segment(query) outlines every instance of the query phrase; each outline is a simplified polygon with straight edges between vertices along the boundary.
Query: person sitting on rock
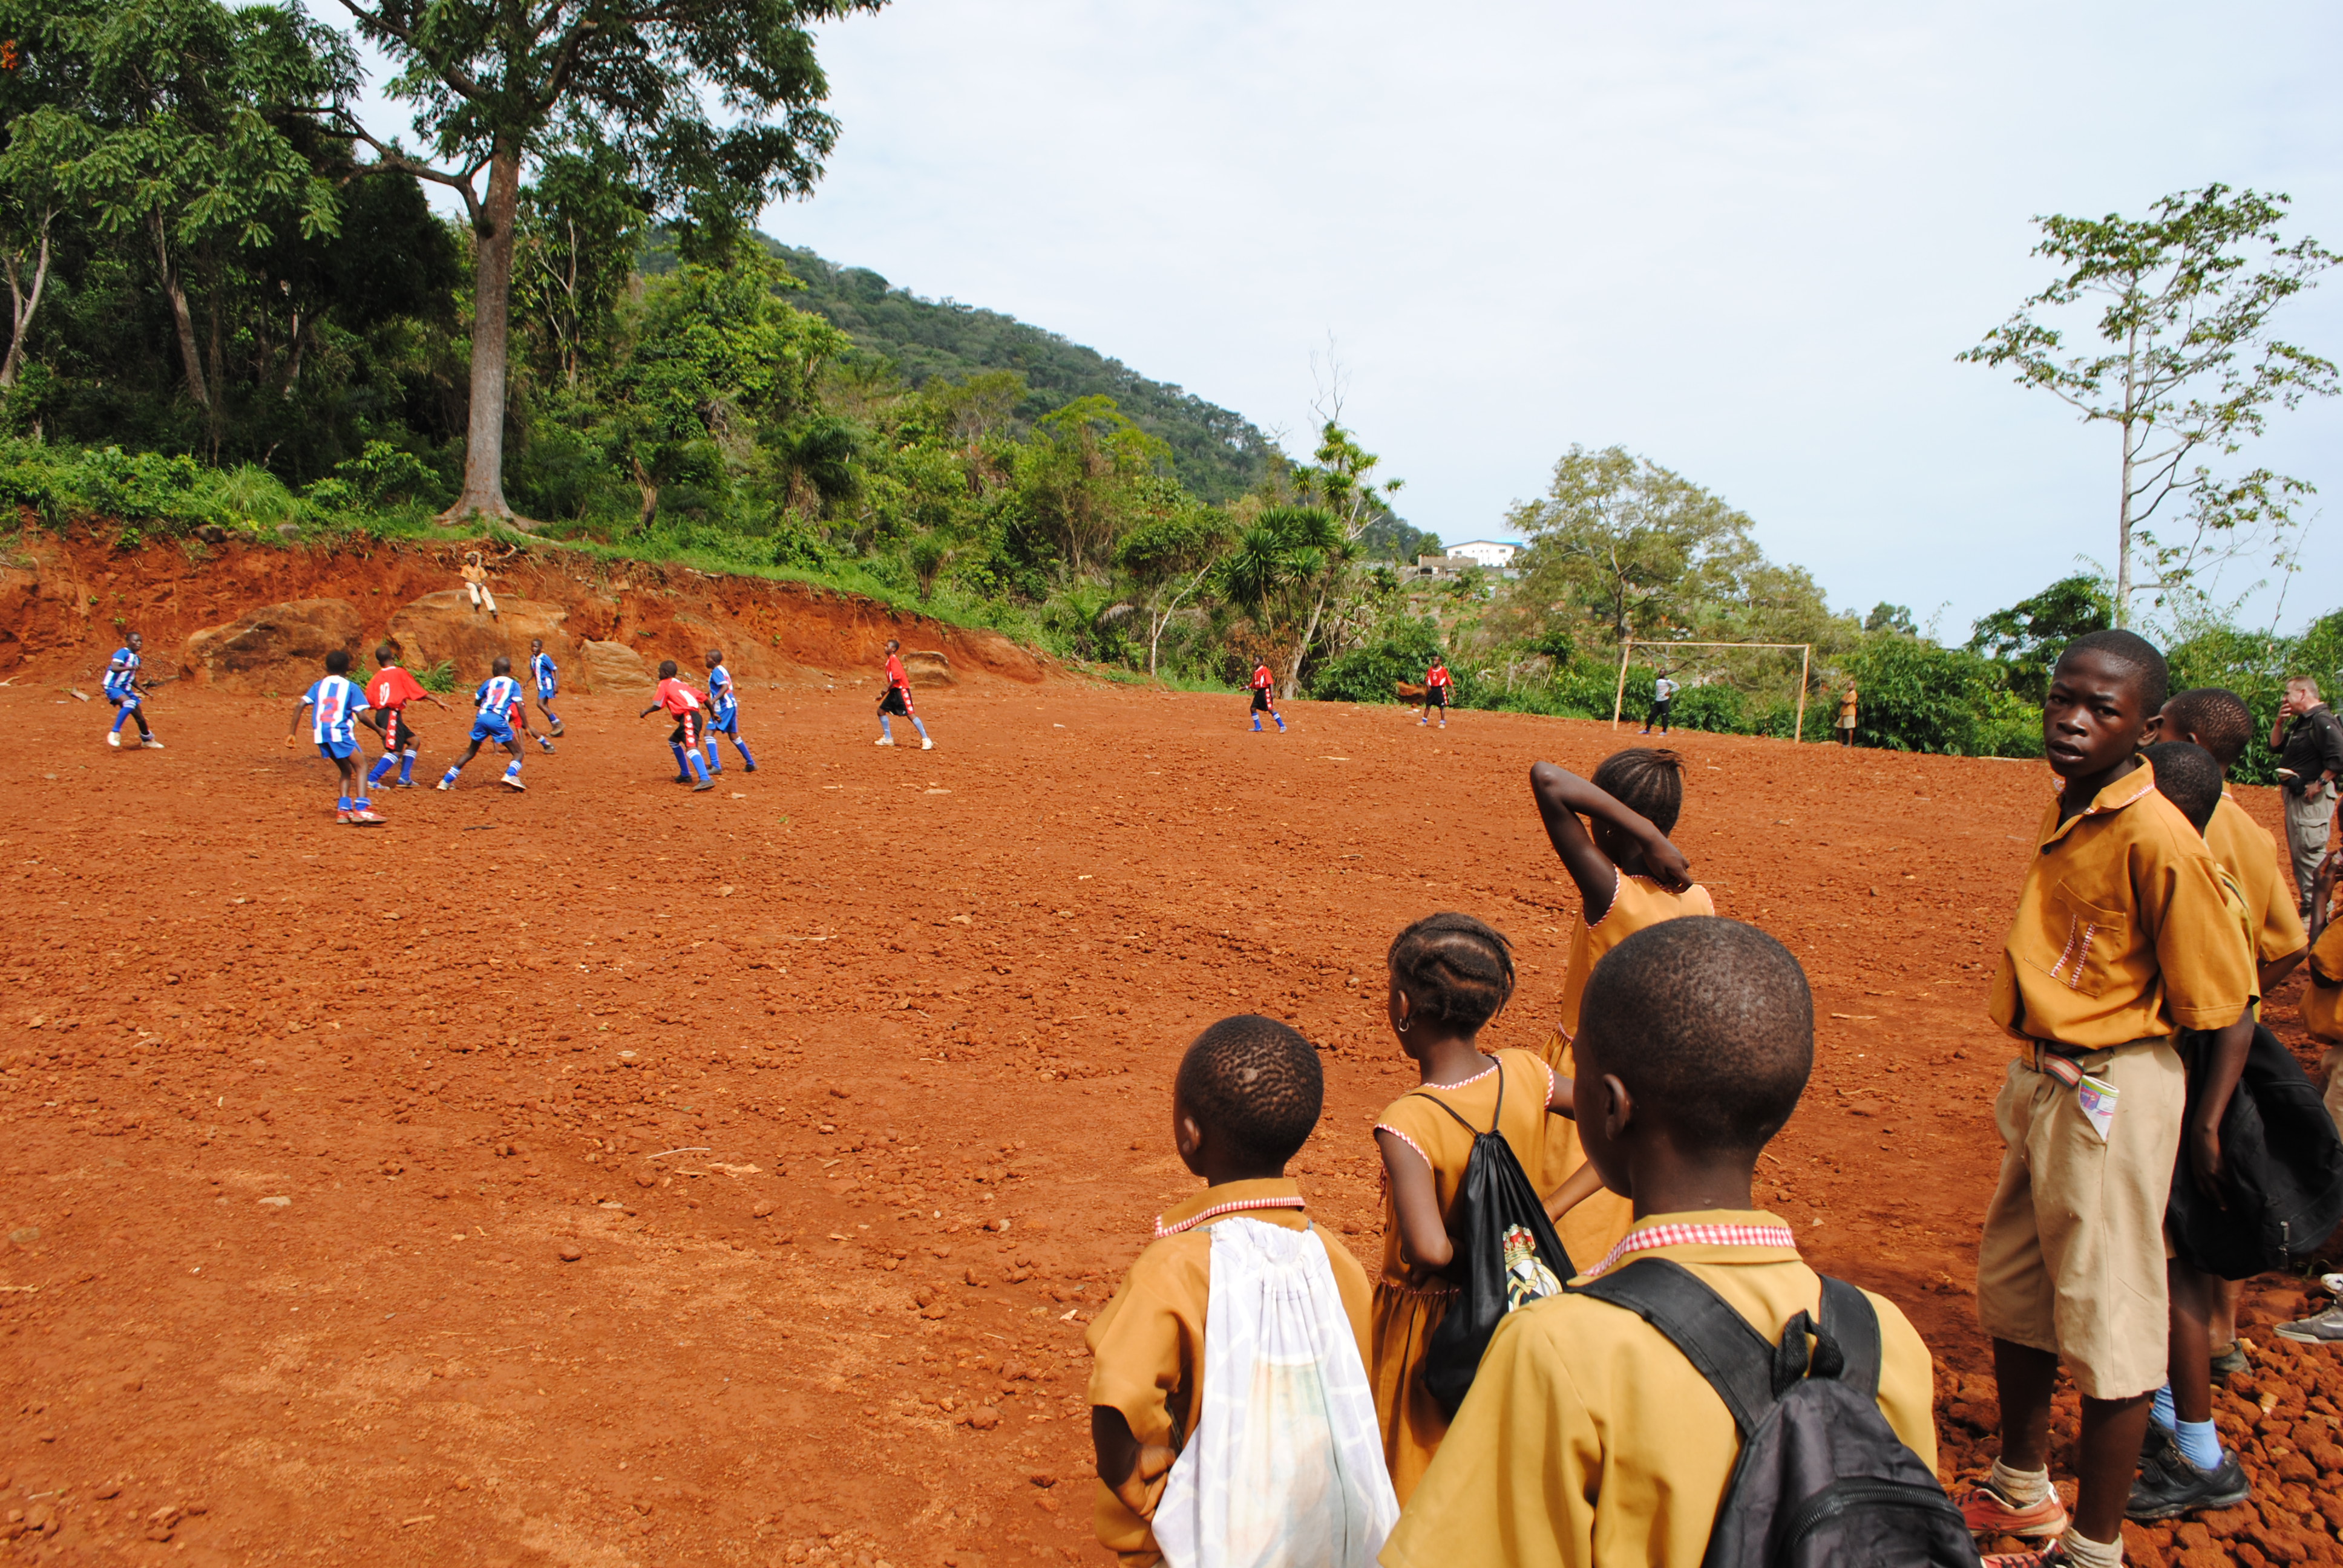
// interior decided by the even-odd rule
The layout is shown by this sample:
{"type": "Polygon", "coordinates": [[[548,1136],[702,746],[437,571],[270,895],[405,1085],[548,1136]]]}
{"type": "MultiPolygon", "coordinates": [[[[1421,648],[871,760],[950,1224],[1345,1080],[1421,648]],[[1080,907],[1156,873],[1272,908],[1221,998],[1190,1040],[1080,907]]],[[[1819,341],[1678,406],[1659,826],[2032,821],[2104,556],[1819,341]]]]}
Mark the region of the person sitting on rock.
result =
{"type": "Polygon", "coordinates": [[[475,550],[467,553],[465,563],[459,574],[465,583],[471,606],[476,612],[483,608],[490,615],[492,621],[498,619],[497,605],[492,592],[488,586],[488,573],[481,552],[475,550]]]}

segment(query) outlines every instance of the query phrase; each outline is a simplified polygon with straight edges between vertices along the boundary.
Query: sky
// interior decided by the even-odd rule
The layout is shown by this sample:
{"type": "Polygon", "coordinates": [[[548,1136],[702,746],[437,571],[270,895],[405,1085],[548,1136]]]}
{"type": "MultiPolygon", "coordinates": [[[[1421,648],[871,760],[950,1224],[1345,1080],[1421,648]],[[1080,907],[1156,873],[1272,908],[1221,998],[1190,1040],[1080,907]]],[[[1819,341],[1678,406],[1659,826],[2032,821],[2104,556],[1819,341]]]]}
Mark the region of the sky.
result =
{"type": "MultiPolygon", "coordinates": [[[[2343,6],[2237,1],[2210,12],[2162,0],[1935,6],[1684,0],[1664,7],[1485,2],[1456,12],[1372,0],[896,0],[884,12],[825,26],[820,45],[843,135],[815,196],[769,209],[767,231],[915,291],[1014,314],[1245,415],[1306,454],[1331,357],[1341,363],[1343,419],[1405,486],[1402,512],[1450,541],[1504,534],[1506,508],[1540,492],[1568,447],[1620,444],[1710,487],[1753,516],[1768,555],[1809,568],[1838,608],[1897,602],[1954,640],[1981,616],[2114,551],[2117,437],[1997,372],[1953,361],[2051,276],[2029,253],[2037,213],[2140,215],[2157,196],[2217,181],[2291,195],[2295,227],[2343,248],[2343,123],[2332,111],[2343,6]]],[[[2343,398],[2280,416],[2248,455],[2324,492],[2282,608],[2268,588],[2247,599],[2247,621],[2291,628],[2343,601],[2343,398]]],[[[2343,272],[2280,314],[2284,337],[2343,358],[2343,272]]],[[[2223,581],[2225,598],[2271,574],[2249,562],[2223,581]]]]}

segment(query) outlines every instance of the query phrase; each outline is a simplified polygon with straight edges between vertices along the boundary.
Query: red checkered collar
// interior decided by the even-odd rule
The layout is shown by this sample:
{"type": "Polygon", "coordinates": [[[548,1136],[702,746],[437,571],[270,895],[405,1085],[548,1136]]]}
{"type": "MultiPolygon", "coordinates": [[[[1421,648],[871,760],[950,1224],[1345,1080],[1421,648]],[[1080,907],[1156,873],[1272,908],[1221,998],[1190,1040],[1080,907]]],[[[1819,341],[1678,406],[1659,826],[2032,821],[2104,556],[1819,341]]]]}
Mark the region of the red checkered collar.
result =
{"type": "MultiPolygon", "coordinates": [[[[1787,1251],[1794,1260],[1797,1255],[1795,1233],[1782,1219],[1764,1211],[1718,1211],[1651,1217],[1643,1221],[1581,1277],[1590,1279],[1602,1275],[1629,1257],[1643,1252],[1684,1246],[1745,1248],[1787,1251]]],[[[1749,1262],[1776,1261],[1780,1259],[1751,1257],[1749,1262]]]]}
{"type": "Polygon", "coordinates": [[[1159,1240],[1181,1233],[1229,1214],[1264,1210],[1304,1210],[1306,1203],[1292,1179],[1281,1178],[1229,1182],[1209,1187],[1156,1218],[1153,1237],[1159,1240]]]}

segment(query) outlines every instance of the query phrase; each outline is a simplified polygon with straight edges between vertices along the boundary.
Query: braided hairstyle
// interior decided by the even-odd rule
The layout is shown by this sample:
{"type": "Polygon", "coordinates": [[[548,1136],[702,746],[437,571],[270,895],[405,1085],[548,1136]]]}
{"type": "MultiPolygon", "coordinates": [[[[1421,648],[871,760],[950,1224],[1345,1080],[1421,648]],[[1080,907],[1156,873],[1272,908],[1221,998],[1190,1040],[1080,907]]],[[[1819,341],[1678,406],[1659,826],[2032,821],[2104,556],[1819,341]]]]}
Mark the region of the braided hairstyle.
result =
{"type": "Polygon", "coordinates": [[[1514,990],[1515,970],[1507,938],[1486,923],[1464,913],[1443,912],[1428,916],[1406,927],[1393,941],[1387,960],[1393,980],[1413,1003],[1416,1012],[1466,1032],[1477,1030],[1501,1011],[1514,990]]]}
{"type": "Polygon", "coordinates": [[[1300,1150],[1316,1126],[1322,1106],[1323,1077],[1317,1051],[1304,1037],[1284,1023],[1257,1015],[1242,1015],[1212,1023],[1190,1045],[1176,1073],[1175,1095],[1202,1125],[1217,1132],[1240,1156],[1260,1164],[1282,1166],[1300,1150]]]}
{"type": "Polygon", "coordinates": [[[1598,766],[1590,782],[1647,819],[1663,836],[1674,832],[1683,804],[1683,757],[1671,749],[1634,747],[1613,754],[1598,766]]]}

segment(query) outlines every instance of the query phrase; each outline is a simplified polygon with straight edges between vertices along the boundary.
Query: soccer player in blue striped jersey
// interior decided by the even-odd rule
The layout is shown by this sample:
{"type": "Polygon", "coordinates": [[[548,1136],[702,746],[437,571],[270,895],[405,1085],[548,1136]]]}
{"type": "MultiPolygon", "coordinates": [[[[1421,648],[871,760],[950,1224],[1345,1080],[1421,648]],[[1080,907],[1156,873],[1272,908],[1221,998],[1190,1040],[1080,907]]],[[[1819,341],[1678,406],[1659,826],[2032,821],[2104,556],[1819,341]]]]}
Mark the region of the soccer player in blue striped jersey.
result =
{"type": "Polygon", "coordinates": [[[140,732],[140,749],[163,749],[163,743],[154,738],[143,712],[141,690],[148,689],[139,678],[143,637],[132,631],[125,645],[112,654],[102,685],[103,695],[117,711],[106,741],[110,747],[120,747],[120,732],[125,722],[135,719],[140,732]]]}
{"type": "Polygon", "coordinates": [[[512,758],[500,781],[514,791],[526,790],[520,778],[522,752],[513,729],[516,719],[521,731],[550,749],[544,738],[536,736],[528,720],[525,697],[519,683],[512,678],[510,658],[499,657],[492,662],[490,678],[476,689],[476,716],[466,751],[435,786],[439,790],[452,790],[464,766],[477,755],[484,742],[492,741],[506,748],[512,758]]]}
{"type": "Polygon", "coordinates": [[[755,759],[739,737],[736,687],[725,666],[721,650],[710,649],[707,651],[709,710],[708,731],[705,743],[708,770],[712,774],[720,771],[718,738],[729,735],[749,773],[758,770],[755,759]]]}
{"type": "Polygon", "coordinates": [[[542,638],[532,638],[528,668],[537,690],[538,707],[548,720],[551,736],[558,737],[563,733],[563,722],[549,705],[558,694],[558,664],[545,652],[542,638]]]}
{"type": "Polygon", "coordinates": [[[309,688],[295,709],[286,743],[295,746],[305,713],[311,716],[311,737],[320,753],[337,767],[342,789],[337,803],[337,822],[364,825],[383,821],[372,809],[356,761],[359,747],[355,727],[370,709],[362,687],[347,678],[352,658],[347,650],[337,648],[326,656],[326,675],[309,688]]]}

